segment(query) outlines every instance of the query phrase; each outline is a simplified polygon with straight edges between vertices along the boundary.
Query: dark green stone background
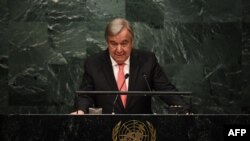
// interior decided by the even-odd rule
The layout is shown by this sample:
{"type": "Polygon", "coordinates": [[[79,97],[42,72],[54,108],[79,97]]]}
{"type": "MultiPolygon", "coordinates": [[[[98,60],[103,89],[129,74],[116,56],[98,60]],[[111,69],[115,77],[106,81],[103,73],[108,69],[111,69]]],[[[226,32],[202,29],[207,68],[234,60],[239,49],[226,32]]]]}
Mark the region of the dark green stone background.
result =
{"type": "MultiPolygon", "coordinates": [[[[136,35],[135,48],[154,51],[162,67],[173,83],[181,90],[193,92],[193,112],[200,114],[231,114],[250,113],[250,12],[250,0],[244,0],[120,0],[0,0],[0,114],[7,114],[45,114],[70,113],[73,109],[74,91],[78,89],[83,72],[83,64],[86,57],[106,48],[103,35],[106,23],[116,17],[125,17],[134,24],[136,35]]],[[[166,113],[161,102],[156,98],[154,108],[157,113],[166,113]]]]}

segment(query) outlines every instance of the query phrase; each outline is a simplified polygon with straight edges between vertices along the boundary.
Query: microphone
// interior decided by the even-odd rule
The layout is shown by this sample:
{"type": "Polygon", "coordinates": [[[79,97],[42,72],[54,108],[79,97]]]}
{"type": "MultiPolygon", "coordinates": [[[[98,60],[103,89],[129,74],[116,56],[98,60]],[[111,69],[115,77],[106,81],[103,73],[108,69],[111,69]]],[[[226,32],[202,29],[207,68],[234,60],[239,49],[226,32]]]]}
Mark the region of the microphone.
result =
{"type": "Polygon", "coordinates": [[[143,74],[144,79],[147,85],[149,91],[152,91],[147,79],[147,75],[145,74],[143,74]]]}
{"type": "MultiPolygon", "coordinates": [[[[119,89],[120,92],[123,87],[127,78],[129,77],[129,74],[127,72],[125,75],[125,78],[120,88],[119,89]]],[[[119,94],[117,94],[113,103],[113,109],[112,114],[115,114],[114,109],[116,102],[118,98],[119,94]]]]}

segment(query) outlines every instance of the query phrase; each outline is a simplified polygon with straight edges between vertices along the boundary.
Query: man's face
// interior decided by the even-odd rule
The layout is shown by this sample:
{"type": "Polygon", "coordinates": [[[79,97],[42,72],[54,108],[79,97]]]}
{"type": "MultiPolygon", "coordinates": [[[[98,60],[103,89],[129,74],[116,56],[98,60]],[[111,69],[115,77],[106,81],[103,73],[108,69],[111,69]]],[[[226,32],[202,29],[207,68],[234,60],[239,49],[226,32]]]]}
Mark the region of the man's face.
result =
{"type": "Polygon", "coordinates": [[[132,43],[132,37],[129,31],[125,28],[120,32],[120,33],[114,36],[109,36],[107,41],[109,53],[114,60],[119,64],[123,64],[127,59],[130,56],[132,48],[133,48],[132,43]]]}

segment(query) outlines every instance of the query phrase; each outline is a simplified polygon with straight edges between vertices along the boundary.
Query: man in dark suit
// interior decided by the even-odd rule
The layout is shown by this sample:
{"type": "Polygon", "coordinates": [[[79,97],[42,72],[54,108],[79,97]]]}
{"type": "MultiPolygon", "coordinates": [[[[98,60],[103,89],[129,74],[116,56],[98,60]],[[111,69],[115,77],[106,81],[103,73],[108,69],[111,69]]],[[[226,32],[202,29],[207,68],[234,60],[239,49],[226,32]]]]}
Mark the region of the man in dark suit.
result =
{"type": "MultiPolygon", "coordinates": [[[[84,68],[85,70],[82,83],[79,90],[90,91],[147,91],[151,90],[162,91],[176,91],[177,89],[171,84],[159,65],[155,56],[154,53],[133,49],[134,35],[133,29],[130,23],[124,19],[118,18],[113,20],[106,26],[105,37],[107,43],[108,49],[90,57],[86,60],[84,68]]],[[[79,97],[77,104],[79,107],[78,111],[71,114],[81,114],[88,113],[88,107],[101,107],[104,114],[111,114],[113,111],[117,114],[152,114],[151,105],[151,96],[140,96],[122,95],[117,97],[117,101],[115,95],[104,96],[96,95],[87,95],[79,97]]],[[[184,104],[180,97],[172,96],[161,96],[160,98],[165,101],[169,105],[182,105],[184,104]]]]}

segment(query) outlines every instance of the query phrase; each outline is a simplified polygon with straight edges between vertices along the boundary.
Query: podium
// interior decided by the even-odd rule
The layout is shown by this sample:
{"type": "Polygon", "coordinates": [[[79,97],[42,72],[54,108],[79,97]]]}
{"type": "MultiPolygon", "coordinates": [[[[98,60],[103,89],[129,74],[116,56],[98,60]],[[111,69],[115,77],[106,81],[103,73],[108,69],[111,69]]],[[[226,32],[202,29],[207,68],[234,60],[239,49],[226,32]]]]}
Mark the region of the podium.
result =
{"type": "MultiPolygon", "coordinates": [[[[114,105],[116,101],[118,96],[120,95],[137,96],[182,96],[189,97],[188,108],[190,112],[192,108],[192,92],[188,91],[128,91],[124,92],[118,91],[76,91],[75,99],[75,103],[77,103],[79,97],[86,95],[112,95],[116,96],[115,100],[114,101],[114,105]]],[[[169,110],[170,108],[173,109],[182,108],[183,105],[169,105],[169,110]]],[[[79,104],[76,104],[75,107],[75,109],[79,110],[78,105],[79,104]]],[[[112,107],[114,108],[114,106],[112,107]]],[[[114,109],[112,110],[114,111],[114,109]]]]}
{"type": "MultiPolygon", "coordinates": [[[[236,127],[241,125],[249,127],[250,123],[250,115],[119,115],[115,116],[111,115],[84,115],[80,116],[68,115],[0,115],[1,122],[0,126],[1,130],[1,140],[6,141],[12,140],[19,141],[30,141],[28,140],[47,141],[51,140],[56,141],[64,140],[67,141],[75,141],[79,140],[90,141],[119,141],[124,140],[131,135],[135,137],[142,137],[144,141],[194,141],[220,141],[227,140],[228,126],[236,127]],[[125,127],[130,129],[128,132],[125,127]]],[[[240,137],[230,137],[234,140],[238,140],[242,141],[240,137]]],[[[247,135],[249,131],[247,127],[247,135]]]]}

